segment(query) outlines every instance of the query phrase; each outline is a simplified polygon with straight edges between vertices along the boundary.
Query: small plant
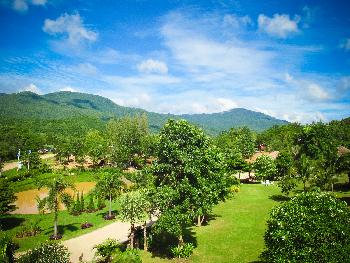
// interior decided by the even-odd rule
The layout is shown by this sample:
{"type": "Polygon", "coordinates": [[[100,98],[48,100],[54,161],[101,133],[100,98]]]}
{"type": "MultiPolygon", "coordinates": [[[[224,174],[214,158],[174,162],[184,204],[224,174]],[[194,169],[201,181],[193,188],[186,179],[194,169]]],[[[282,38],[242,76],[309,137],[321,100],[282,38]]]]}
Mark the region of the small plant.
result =
{"type": "Polygon", "coordinates": [[[132,249],[125,249],[125,245],[123,244],[118,243],[116,240],[112,239],[108,239],[103,242],[103,243],[98,245],[94,247],[96,250],[95,257],[97,257],[97,262],[102,262],[107,263],[111,262],[116,263],[141,263],[142,261],[140,256],[138,252],[138,250],[132,249]]]}
{"type": "Polygon", "coordinates": [[[55,234],[57,235],[53,234],[49,236],[49,239],[52,240],[59,240],[63,237],[62,236],[61,234],[55,234]]]}
{"type": "Polygon", "coordinates": [[[178,246],[171,248],[171,252],[174,257],[179,258],[187,258],[191,256],[193,252],[194,246],[192,243],[186,243],[182,246],[178,246]]]}
{"type": "Polygon", "coordinates": [[[229,190],[231,194],[236,193],[238,193],[240,191],[240,187],[237,185],[232,185],[231,187],[230,185],[230,190],[229,190]]]}
{"type": "Polygon", "coordinates": [[[108,214],[103,217],[105,220],[111,220],[115,219],[115,215],[113,214],[110,215],[108,214]]]}
{"type": "Polygon", "coordinates": [[[31,236],[35,236],[41,232],[42,230],[39,226],[39,222],[41,221],[35,221],[33,222],[29,222],[29,224],[25,225],[16,233],[16,237],[19,238],[27,237],[31,236]]]}
{"type": "Polygon", "coordinates": [[[102,243],[94,247],[96,250],[96,256],[101,257],[106,261],[104,262],[110,262],[112,257],[113,252],[120,249],[120,244],[114,239],[107,239],[102,243]]]}
{"type": "Polygon", "coordinates": [[[93,226],[93,224],[86,222],[82,224],[81,225],[81,229],[84,229],[89,228],[93,226]]]}
{"type": "Polygon", "coordinates": [[[70,262],[68,249],[61,244],[60,243],[52,242],[47,242],[43,243],[37,248],[31,250],[22,256],[16,261],[19,263],[46,263],[50,262],[55,263],[68,263],[70,262]]]}

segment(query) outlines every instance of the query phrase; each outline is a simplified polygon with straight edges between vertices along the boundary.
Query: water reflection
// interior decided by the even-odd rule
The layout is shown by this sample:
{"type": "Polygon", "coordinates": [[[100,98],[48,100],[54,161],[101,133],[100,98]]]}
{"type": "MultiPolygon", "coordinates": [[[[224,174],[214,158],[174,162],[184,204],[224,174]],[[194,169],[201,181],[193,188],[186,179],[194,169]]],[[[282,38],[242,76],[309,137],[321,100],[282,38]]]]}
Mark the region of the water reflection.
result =
{"type": "MultiPolygon", "coordinates": [[[[41,199],[45,197],[46,197],[48,192],[47,189],[44,188],[39,190],[35,189],[20,192],[16,193],[17,199],[16,203],[15,204],[17,208],[16,210],[11,213],[13,214],[38,214],[37,203],[36,198],[38,195],[41,199]]],[[[85,196],[96,184],[95,182],[80,182],[75,184],[76,188],[76,191],[82,192],[83,191],[85,196]]],[[[74,190],[68,189],[67,191],[70,195],[74,195],[74,190]]]]}

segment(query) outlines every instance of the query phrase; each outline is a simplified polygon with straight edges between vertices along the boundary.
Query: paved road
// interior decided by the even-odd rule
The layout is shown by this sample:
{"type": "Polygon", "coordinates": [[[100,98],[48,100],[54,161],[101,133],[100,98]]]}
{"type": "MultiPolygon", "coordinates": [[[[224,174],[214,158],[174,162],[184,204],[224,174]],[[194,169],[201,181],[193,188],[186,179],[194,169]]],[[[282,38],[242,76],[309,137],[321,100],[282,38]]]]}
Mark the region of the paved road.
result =
{"type": "MultiPolygon", "coordinates": [[[[84,261],[90,261],[93,259],[95,251],[93,247],[101,243],[105,240],[109,238],[115,239],[121,242],[127,242],[130,231],[130,224],[118,221],[98,229],[92,232],[64,241],[62,242],[68,249],[71,254],[70,259],[72,263],[78,263],[81,256],[84,261]]],[[[156,221],[148,221],[147,226],[152,224],[156,221]]],[[[152,220],[156,220],[155,218],[152,220]]]]}

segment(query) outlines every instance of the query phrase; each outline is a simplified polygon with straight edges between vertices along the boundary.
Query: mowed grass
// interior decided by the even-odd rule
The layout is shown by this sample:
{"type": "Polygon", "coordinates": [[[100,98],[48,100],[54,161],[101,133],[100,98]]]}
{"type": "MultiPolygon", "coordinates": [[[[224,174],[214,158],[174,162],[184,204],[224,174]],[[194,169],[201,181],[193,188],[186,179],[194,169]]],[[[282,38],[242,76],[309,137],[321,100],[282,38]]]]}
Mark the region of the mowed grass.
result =
{"type": "MultiPolygon", "coordinates": [[[[266,186],[259,184],[253,184],[249,185],[241,185],[241,191],[232,198],[219,204],[213,210],[213,214],[214,218],[205,226],[199,227],[192,227],[191,229],[197,244],[193,254],[186,262],[203,262],[208,263],[241,262],[255,262],[259,261],[259,256],[264,248],[264,234],[266,227],[266,222],[269,216],[269,212],[273,206],[278,205],[281,193],[278,187],[274,185],[266,186]]],[[[167,262],[171,261],[182,262],[185,260],[174,259],[172,260],[153,257],[151,253],[142,252],[142,256],[143,262],[167,262]]]]}
{"type": "MultiPolygon", "coordinates": [[[[2,229],[9,235],[13,237],[15,242],[19,244],[19,251],[24,251],[35,247],[47,240],[52,233],[53,235],[53,225],[54,219],[53,214],[46,214],[42,215],[38,214],[34,215],[34,214],[23,215],[17,214],[13,214],[0,217],[0,224],[2,229]],[[20,238],[15,237],[16,233],[25,225],[39,220],[39,225],[42,230],[37,236],[20,238]]],[[[115,222],[115,220],[104,220],[103,216],[109,212],[107,207],[102,210],[92,213],[82,213],[81,215],[75,216],[71,215],[68,211],[60,211],[58,216],[59,232],[64,237],[60,240],[65,240],[90,232],[108,224],[115,222]],[[93,227],[86,229],[81,229],[81,224],[86,222],[92,223],[93,227]]],[[[120,206],[117,201],[112,205],[113,213],[117,214],[120,206]]],[[[87,199],[85,203],[89,203],[87,199]]],[[[109,205],[107,201],[105,205],[109,205]]]]}

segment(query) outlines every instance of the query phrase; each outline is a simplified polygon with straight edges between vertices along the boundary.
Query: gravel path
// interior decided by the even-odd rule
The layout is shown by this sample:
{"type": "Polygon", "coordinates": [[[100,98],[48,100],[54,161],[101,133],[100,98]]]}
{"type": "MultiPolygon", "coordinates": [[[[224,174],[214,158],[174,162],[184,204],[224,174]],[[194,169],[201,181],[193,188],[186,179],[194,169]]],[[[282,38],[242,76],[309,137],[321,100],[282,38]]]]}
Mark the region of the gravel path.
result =
{"type": "MultiPolygon", "coordinates": [[[[15,162],[5,163],[4,162],[4,166],[2,170],[3,171],[11,170],[12,169],[17,168],[18,163],[16,160],[15,162]]],[[[43,159],[47,159],[51,158],[55,156],[55,154],[51,153],[47,153],[49,154],[44,154],[40,155],[40,158],[43,159]]]]}
{"type": "MultiPolygon", "coordinates": [[[[86,261],[90,261],[93,259],[95,251],[93,248],[98,244],[109,238],[115,239],[121,242],[127,242],[130,229],[130,224],[121,222],[115,222],[108,225],[98,229],[92,232],[64,241],[63,243],[68,249],[71,254],[70,259],[72,263],[76,263],[79,262],[79,258],[82,254],[82,259],[86,261]]],[[[154,223],[154,221],[148,221],[147,225],[150,225],[154,223]]]]}

